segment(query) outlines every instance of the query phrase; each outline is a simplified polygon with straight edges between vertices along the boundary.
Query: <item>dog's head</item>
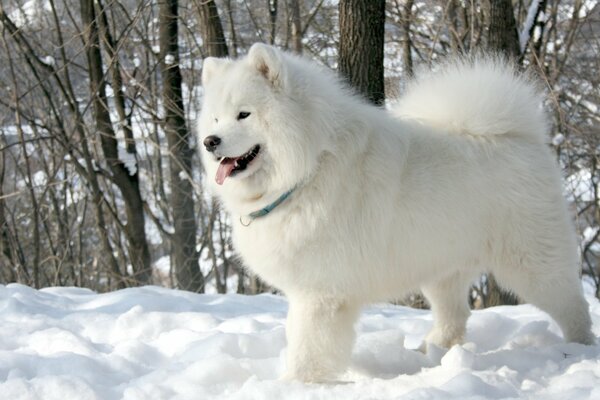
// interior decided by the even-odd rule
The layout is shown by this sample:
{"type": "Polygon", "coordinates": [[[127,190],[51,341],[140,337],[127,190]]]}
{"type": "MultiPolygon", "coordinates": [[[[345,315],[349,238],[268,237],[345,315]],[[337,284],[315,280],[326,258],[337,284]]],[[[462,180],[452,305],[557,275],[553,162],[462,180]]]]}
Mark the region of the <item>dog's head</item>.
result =
{"type": "Polygon", "coordinates": [[[312,104],[307,89],[307,81],[310,77],[303,67],[307,62],[266,45],[254,44],[246,57],[238,60],[208,58],[204,61],[202,79],[204,90],[203,102],[199,124],[199,139],[202,149],[203,165],[214,190],[232,211],[243,213],[254,211],[257,204],[264,204],[296,186],[309,177],[315,169],[320,154],[325,147],[323,136],[311,129],[312,104]]]}

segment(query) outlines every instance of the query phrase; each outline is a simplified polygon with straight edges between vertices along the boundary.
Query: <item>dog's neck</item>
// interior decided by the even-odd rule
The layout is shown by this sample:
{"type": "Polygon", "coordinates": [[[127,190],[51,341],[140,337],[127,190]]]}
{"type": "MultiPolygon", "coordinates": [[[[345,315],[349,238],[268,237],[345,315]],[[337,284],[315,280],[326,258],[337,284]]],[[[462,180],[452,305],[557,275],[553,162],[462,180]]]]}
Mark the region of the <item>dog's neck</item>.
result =
{"type": "Polygon", "coordinates": [[[240,223],[246,227],[256,219],[261,218],[266,216],[270,213],[281,204],[286,201],[291,194],[295,191],[296,187],[295,187],[280,195],[276,200],[261,208],[244,216],[240,216],[240,223]]]}

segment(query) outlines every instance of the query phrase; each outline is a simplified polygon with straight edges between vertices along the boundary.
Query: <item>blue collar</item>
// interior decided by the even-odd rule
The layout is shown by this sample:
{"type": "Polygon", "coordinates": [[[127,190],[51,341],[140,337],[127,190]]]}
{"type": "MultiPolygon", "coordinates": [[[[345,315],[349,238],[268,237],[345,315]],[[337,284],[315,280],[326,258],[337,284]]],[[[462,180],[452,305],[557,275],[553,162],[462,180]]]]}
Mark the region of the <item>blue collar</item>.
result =
{"type": "Polygon", "coordinates": [[[244,217],[245,216],[240,216],[240,223],[244,226],[248,226],[256,219],[267,215],[283,202],[295,191],[296,187],[294,187],[280,196],[280,197],[273,202],[261,209],[253,212],[244,217]],[[247,223],[244,223],[243,218],[249,219],[247,223]]]}

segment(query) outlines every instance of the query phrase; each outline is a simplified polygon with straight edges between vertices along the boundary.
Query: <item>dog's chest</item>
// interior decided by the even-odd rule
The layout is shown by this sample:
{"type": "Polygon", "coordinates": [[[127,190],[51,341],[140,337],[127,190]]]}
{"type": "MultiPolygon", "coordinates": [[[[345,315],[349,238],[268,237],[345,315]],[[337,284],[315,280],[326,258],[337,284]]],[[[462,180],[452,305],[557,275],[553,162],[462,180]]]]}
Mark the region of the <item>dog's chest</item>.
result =
{"type": "Polygon", "coordinates": [[[253,226],[241,226],[234,230],[234,244],[243,257],[250,263],[255,259],[262,259],[266,261],[272,257],[279,257],[276,248],[280,246],[282,238],[280,239],[278,230],[269,230],[253,226]]]}
{"type": "Polygon", "coordinates": [[[233,230],[233,238],[234,246],[242,258],[244,265],[269,282],[281,288],[286,285],[286,282],[306,259],[306,255],[302,253],[306,246],[306,232],[298,229],[294,223],[281,223],[274,221],[255,221],[249,226],[244,226],[238,223],[233,230]]]}

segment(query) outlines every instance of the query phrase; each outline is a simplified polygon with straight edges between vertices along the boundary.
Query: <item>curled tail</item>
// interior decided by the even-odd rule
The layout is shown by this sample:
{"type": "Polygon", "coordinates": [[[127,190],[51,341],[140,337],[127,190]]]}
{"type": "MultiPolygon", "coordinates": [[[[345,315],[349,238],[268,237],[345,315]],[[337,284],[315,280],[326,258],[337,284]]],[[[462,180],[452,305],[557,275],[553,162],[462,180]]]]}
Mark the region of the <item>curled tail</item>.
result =
{"type": "Polygon", "coordinates": [[[515,67],[501,57],[485,56],[477,56],[469,59],[458,59],[445,64],[440,71],[421,75],[409,85],[406,92],[392,112],[400,118],[417,120],[424,124],[433,126],[454,134],[464,134],[478,136],[508,134],[545,142],[548,130],[547,120],[542,107],[543,97],[528,76],[517,72],[515,67]]]}

